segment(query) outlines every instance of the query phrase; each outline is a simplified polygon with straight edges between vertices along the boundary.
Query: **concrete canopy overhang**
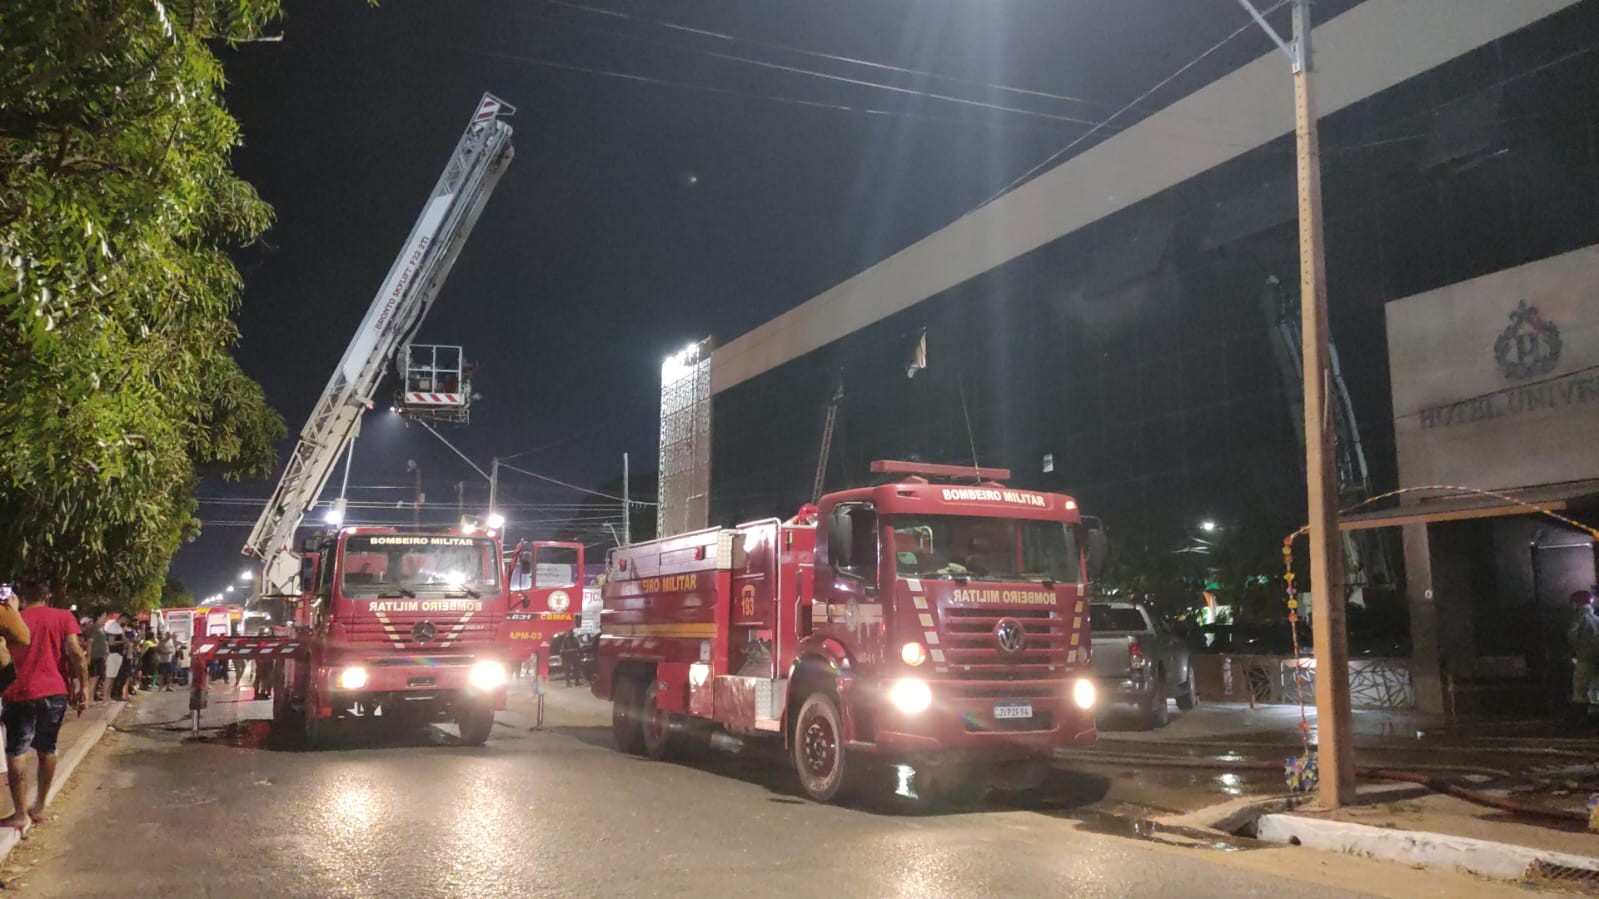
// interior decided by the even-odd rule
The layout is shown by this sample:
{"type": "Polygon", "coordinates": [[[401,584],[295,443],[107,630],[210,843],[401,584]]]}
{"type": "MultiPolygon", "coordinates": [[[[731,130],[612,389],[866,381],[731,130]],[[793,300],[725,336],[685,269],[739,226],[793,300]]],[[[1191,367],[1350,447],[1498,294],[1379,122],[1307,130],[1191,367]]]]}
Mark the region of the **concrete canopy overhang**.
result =
{"type": "Polygon", "coordinates": [[[1340,530],[1360,530],[1420,524],[1537,514],[1541,511],[1560,512],[1599,499],[1599,479],[1494,491],[1510,499],[1473,493],[1446,494],[1414,504],[1340,517],[1340,530]]]}
{"type": "MultiPolygon", "coordinates": [[[[710,391],[717,394],[883,319],[1290,133],[1294,124],[1289,63],[1274,49],[1262,56],[942,228],[845,281],[715,350],[710,391]]],[[[1369,0],[1313,29],[1316,107],[1325,117],[1575,4],[1576,0],[1517,0],[1513,2],[1472,2],[1468,0],[1369,0]]]]}

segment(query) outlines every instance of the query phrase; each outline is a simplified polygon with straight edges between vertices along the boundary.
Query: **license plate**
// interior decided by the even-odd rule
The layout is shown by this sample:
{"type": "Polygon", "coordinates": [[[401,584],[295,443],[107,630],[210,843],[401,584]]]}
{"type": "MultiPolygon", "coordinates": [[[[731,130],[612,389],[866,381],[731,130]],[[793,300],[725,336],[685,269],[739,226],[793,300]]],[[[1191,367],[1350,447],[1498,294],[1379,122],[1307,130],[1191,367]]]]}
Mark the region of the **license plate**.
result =
{"type": "Polygon", "coordinates": [[[1030,703],[995,704],[993,716],[996,720],[1029,718],[1033,717],[1033,710],[1030,703]]]}

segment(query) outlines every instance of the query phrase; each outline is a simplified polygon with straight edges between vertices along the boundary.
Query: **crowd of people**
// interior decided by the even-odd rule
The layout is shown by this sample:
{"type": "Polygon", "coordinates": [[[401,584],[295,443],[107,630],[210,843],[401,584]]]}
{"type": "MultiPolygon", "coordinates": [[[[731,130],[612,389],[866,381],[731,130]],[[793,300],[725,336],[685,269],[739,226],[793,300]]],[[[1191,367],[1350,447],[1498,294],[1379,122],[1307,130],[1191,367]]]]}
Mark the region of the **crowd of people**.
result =
{"type": "Polygon", "coordinates": [[[125,701],[143,690],[169,691],[186,683],[188,647],[169,632],[159,635],[150,626],[139,623],[126,613],[107,613],[95,618],[84,618],[79,622],[83,638],[89,645],[90,694],[92,701],[125,701]]]}

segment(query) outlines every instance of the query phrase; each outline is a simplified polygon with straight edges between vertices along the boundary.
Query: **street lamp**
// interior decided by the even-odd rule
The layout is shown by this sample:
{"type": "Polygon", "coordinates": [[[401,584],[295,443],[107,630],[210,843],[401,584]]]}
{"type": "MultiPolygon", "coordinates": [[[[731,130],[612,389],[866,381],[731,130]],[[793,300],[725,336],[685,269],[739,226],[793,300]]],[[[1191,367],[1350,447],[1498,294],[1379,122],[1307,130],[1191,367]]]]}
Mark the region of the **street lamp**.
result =
{"type": "Polygon", "coordinates": [[[1207,533],[1212,533],[1217,529],[1217,525],[1215,521],[1208,519],[1206,519],[1200,522],[1199,526],[1201,530],[1207,533]]]}
{"type": "Polygon", "coordinates": [[[253,578],[253,571],[246,569],[240,574],[240,580],[247,582],[251,581],[253,578]]]}

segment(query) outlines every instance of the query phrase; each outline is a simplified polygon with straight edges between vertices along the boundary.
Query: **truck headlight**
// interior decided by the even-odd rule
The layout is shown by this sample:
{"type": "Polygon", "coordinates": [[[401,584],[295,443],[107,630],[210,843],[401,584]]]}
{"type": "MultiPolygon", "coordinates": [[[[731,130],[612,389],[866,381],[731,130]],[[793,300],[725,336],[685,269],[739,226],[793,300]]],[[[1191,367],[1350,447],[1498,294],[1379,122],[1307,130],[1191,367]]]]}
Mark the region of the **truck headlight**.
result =
{"type": "Polygon", "coordinates": [[[341,670],[337,680],[339,688],[347,690],[358,690],[364,688],[368,682],[368,673],[364,667],[358,666],[350,666],[341,670]]]}
{"type": "Polygon", "coordinates": [[[507,682],[507,676],[504,666],[496,660],[483,660],[474,664],[469,673],[469,682],[471,686],[479,690],[488,691],[504,686],[507,682]]]}
{"type": "Polygon", "coordinates": [[[922,644],[914,641],[903,644],[901,652],[902,661],[907,665],[914,667],[922,665],[926,661],[927,653],[922,644]]]}
{"type": "Polygon", "coordinates": [[[931,705],[932,699],[931,690],[925,682],[916,678],[907,678],[895,682],[890,690],[889,697],[894,706],[903,713],[913,715],[923,712],[931,705]]]}
{"type": "Polygon", "coordinates": [[[1078,707],[1085,710],[1093,708],[1097,699],[1095,684],[1091,680],[1084,678],[1076,680],[1072,689],[1072,699],[1078,707]]]}

